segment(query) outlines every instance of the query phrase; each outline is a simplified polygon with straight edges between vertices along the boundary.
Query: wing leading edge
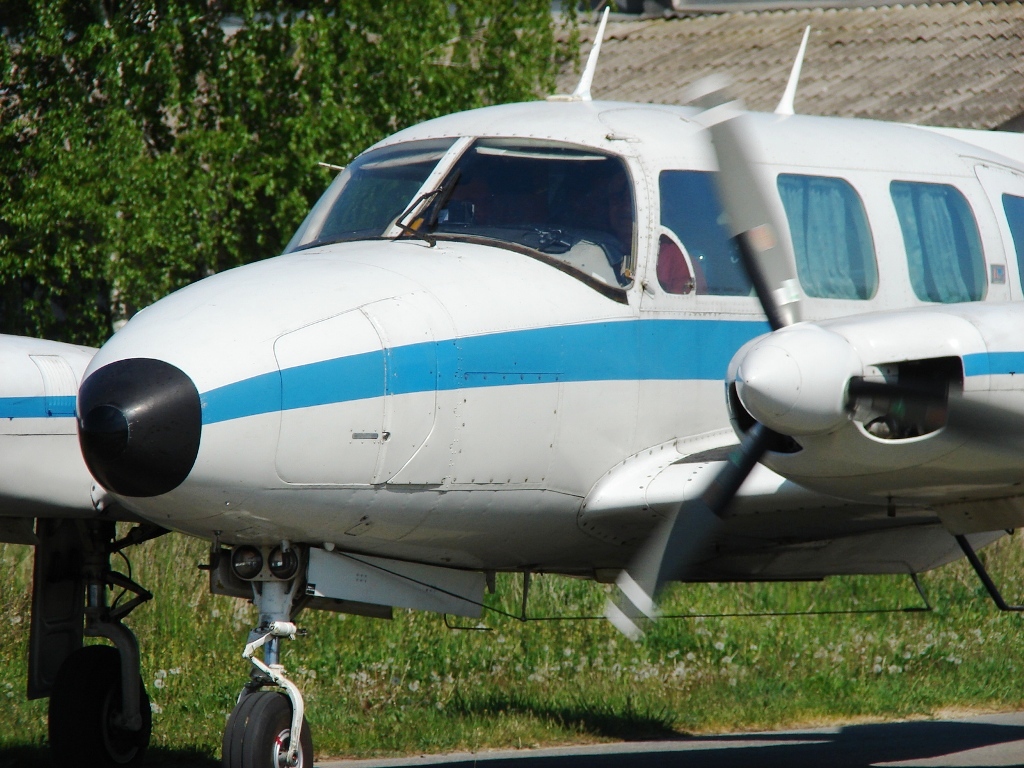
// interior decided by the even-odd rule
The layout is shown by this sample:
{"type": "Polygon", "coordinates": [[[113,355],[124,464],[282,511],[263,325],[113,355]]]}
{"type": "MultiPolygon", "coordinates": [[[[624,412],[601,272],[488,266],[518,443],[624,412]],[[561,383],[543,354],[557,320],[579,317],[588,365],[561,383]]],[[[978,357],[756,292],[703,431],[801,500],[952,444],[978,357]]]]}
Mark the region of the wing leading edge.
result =
{"type": "MultiPolygon", "coordinates": [[[[898,506],[853,502],[807,489],[758,464],[745,481],[733,501],[721,530],[697,557],[688,581],[811,579],[843,574],[903,574],[927,571],[958,559],[963,553],[935,510],[924,506],[898,506]]],[[[656,446],[627,459],[608,472],[589,493],[577,520],[582,529],[597,539],[634,551],[658,525],[662,525],[674,515],[686,516],[692,505],[719,473],[737,439],[730,429],[656,446]]],[[[985,546],[1005,534],[1001,531],[971,533],[971,543],[976,547],[985,546]]]]}

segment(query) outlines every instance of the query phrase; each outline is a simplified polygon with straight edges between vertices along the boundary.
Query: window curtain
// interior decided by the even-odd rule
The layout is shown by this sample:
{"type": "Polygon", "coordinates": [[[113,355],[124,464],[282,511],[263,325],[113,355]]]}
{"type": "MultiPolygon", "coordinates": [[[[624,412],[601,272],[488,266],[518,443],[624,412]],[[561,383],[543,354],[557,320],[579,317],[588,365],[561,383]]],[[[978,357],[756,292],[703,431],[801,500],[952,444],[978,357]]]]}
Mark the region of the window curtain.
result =
{"type": "Polygon", "coordinates": [[[1008,194],[1002,194],[1003,206],[1015,248],[1018,267],[1018,274],[1024,277],[1024,198],[1008,194]]]}
{"type": "Polygon", "coordinates": [[[966,219],[970,218],[969,209],[957,210],[957,203],[962,202],[956,191],[947,185],[901,182],[892,182],[891,193],[901,226],[912,284],[916,295],[924,301],[951,303],[978,300],[982,297],[983,271],[979,280],[982,258],[975,224],[973,232],[968,232],[966,219]],[[969,283],[966,274],[974,278],[969,283]]]}
{"type": "Polygon", "coordinates": [[[801,285],[809,296],[825,298],[866,299],[874,293],[877,281],[873,253],[865,253],[865,247],[870,241],[867,235],[862,206],[852,189],[841,179],[783,174],[778,177],[778,187],[788,221],[801,285]]]}

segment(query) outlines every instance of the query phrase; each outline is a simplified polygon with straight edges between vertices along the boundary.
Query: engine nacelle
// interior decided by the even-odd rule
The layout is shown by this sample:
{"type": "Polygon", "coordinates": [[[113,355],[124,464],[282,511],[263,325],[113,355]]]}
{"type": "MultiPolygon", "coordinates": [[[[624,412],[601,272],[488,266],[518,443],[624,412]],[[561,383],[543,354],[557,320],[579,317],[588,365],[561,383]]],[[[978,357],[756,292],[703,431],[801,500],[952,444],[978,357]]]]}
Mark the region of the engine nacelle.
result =
{"type": "Polygon", "coordinates": [[[762,461],[774,471],[804,486],[856,499],[887,497],[922,500],[962,488],[964,497],[998,494],[996,489],[1024,482],[1024,457],[944,428],[944,408],[879,412],[868,405],[851,403],[848,392],[851,377],[909,386],[934,392],[940,405],[946,397],[959,397],[998,406],[1014,417],[1024,418],[1024,366],[1024,306],[1012,304],[988,305],[978,303],[931,307],[847,318],[833,321],[797,324],[755,339],[740,349],[729,366],[730,406],[734,424],[741,431],[754,419],[795,441],[784,451],[769,452],[762,461]]]}

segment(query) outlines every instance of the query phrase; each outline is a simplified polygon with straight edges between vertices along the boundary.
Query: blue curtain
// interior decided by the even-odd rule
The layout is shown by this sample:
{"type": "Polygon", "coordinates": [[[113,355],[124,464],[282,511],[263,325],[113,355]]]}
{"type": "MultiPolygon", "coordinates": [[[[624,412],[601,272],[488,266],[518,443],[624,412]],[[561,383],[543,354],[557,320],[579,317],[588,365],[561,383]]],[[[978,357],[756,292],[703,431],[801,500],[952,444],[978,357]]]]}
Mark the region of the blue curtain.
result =
{"type": "Polygon", "coordinates": [[[1002,194],[1002,201],[1004,210],[1014,243],[1018,267],[1018,274],[1024,277],[1024,198],[1008,194],[1002,194]]]}
{"type": "Polygon", "coordinates": [[[866,299],[874,295],[877,285],[877,270],[874,251],[860,197],[847,182],[838,178],[782,174],[778,177],[777,184],[786,214],[793,243],[799,279],[804,290],[810,296],[824,298],[866,299]]]}
{"type": "Polygon", "coordinates": [[[963,195],[950,185],[907,182],[892,182],[890,189],[901,227],[912,285],[917,297],[924,301],[951,303],[981,300],[985,288],[984,262],[976,223],[963,195]]]}

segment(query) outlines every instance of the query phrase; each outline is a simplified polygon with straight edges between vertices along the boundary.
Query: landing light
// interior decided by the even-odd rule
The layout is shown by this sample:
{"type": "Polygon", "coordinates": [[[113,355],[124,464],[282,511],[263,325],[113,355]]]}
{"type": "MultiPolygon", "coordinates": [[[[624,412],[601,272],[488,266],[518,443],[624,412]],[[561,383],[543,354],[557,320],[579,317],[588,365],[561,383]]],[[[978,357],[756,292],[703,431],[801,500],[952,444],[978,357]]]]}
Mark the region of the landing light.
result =
{"type": "Polygon", "coordinates": [[[233,552],[231,559],[231,567],[235,575],[244,580],[251,580],[258,576],[263,568],[263,555],[256,547],[245,545],[237,547],[233,552]]]}
{"type": "Polygon", "coordinates": [[[268,567],[272,575],[279,579],[289,579],[294,576],[298,568],[298,557],[293,549],[284,550],[282,547],[278,546],[271,551],[268,558],[268,567]]]}

